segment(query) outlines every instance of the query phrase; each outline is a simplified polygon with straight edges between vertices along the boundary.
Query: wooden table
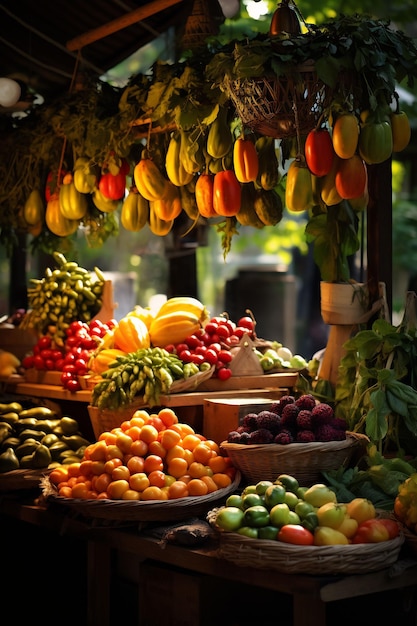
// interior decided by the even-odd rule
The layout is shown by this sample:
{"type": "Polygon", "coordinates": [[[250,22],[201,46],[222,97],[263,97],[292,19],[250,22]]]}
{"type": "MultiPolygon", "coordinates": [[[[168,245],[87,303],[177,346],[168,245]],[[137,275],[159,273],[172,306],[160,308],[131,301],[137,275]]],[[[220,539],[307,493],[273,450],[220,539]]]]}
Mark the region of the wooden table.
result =
{"type": "MultiPolygon", "coordinates": [[[[191,574],[194,579],[199,576],[221,579],[227,585],[232,583],[249,584],[275,593],[286,594],[292,598],[292,626],[326,626],[327,604],[370,594],[378,594],[377,598],[384,599],[384,594],[397,589],[417,587],[417,560],[405,554],[392,567],[375,572],[355,575],[319,576],[290,574],[239,566],[218,557],[216,544],[195,548],[188,548],[172,544],[161,545],[160,540],[149,536],[135,528],[122,528],[91,525],[53,509],[30,504],[23,504],[15,498],[4,497],[0,501],[0,513],[61,535],[67,533],[87,543],[87,575],[88,587],[87,626],[112,626],[110,614],[110,600],[114,594],[112,590],[112,582],[115,554],[124,555],[125,568],[139,570],[146,563],[168,566],[191,574]]],[[[284,624],[277,609],[277,624],[284,624]]],[[[187,625],[200,626],[196,623],[184,621],[187,625]]],[[[368,614],[372,614],[373,609],[370,605],[368,614]]],[[[355,615],[351,614],[350,619],[355,620],[355,615]]],[[[271,602],[275,602],[272,595],[271,602]]]]}

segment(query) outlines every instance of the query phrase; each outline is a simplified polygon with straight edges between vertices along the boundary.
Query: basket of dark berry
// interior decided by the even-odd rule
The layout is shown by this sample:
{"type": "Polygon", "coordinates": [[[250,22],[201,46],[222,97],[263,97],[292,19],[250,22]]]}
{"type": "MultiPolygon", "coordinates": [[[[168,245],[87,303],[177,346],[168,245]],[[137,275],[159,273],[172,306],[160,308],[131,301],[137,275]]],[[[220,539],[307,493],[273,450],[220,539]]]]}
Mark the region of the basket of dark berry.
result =
{"type": "Polygon", "coordinates": [[[297,398],[287,394],[259,413],[250,413],[244,416],[241,424],[236,430],[229,433],[226,441],[222,442],[221,447],[240,471],[244,478],[252,484],[262,480],[275,480],[279,474],[285,473],[296,476],[301,486],[309,486],[323,479],[322,472],[337,469],[342,466],[347,467],[355,463],[365,452],[368,439],[365,435],[348,431],[344,420],[335,417],[333,408],[328,403],[318,403],[311,394],[305,394],[297,398]]]}

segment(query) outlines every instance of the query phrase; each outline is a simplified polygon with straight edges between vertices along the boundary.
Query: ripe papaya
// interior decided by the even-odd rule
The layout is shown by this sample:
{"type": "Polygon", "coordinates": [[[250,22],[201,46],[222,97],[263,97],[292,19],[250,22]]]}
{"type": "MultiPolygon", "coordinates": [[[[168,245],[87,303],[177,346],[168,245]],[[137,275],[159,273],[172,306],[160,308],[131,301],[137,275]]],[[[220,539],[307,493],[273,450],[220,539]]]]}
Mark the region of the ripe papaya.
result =
{"type": "Polygon", "coordinates": [[[214,175],[210,173],[202,173],[198,178],[195,187],[195,194],[196,202],[199,212],[202,217],[209,218],[217,216],[216,212],[213,205],[214,175]]]}
{"type": "Polygon", "coordinates": [[[407,115],[404,111],[392,112],[390,118],[392,132],[393,144],[392,152],[400,152],[406,148],[410,141],[411,137],[411,129],[409,119],[407,115]]]}
{"type": "Polygon", "coordinates": [[[335,184],[335,178],[338,167],[341,160],[339,156],[335,156],[333,162],[332,167],[329,173],[323,177],[317,179],[317,185],[320,191],[321,200],[328,206],[332,206],[338,204],[343,200],[337,191],[335,184]]]}
{"type": "Polygon", "coordinates": [[[359,155],[355,154],[349,159],[344,159],[340,160],[335,177],[335,183],[336,191],[342,199],[349,199],[358,198],[363,195],[367,186],[367,171],[365,163],[359,155]]]}
{"type": "Polygon", "coordinates": [[[219,215],[227,217],[235,216],[239,212],[241,204],[241,185],[237,179],[233,170],[223,170],[214,175],[213,190],[213,207],[216,213],[219,215]]]}
{"type": "Polygon", "coordinates": [[[313,204],[313,194],[311,174],[305,163],[300,159],[295,159],[291,163],[288,170],[287,175],[285,193],[285,204],[288,210],[294,212],[301,212],[309,209],[313,204]]]}
{"type": "Polygon", "coordinates": [[[127,230],[133,232],[139,232],[146,224],[149,217],[149,201],[144,198],[138,191],[131,189],[123,202],[121,212],[121,225],[127,230]]]}
{"type": "Polygon", "coordinates": [[[36,225],[43,220],[45,209],[41,194],[39,189],[33,189],[30,193],[24,205],[23,215],[24,219],[28,225],[32,226],[36,225]]]}
{"type": "Polygon", "coordinates": [[[150,201],[149,211],[149,215],[148,224],[150,229],[153,234],[160,236],[167,236],[172,229],[175,220],[170,220],[166,221],[158,217],[150,201]]]}
{"type": "Polygon", "coordinates": [[[345,113],[336,118],[332,131],[332,141],[334,150],[337,156],[347,159],[353,156],[357,150],[359,137],[359,124],[356,116],[352,113],[345,113]]]}
{"type": "Polygon", "coordinates": [[[118,209],[120,205],[120,200],[112,200],[105,197],[100,190],[101,189],[96,188],[92,195],[92,199],[94,204],[101,212],[108,213],[112,213],[118,209]]]}
{"type": "Polygon", "coordinates": [[[62,213],[60,207],[59,192],[55,192],[47,203],[45,217],[46,224],[49,230],[54,234],[61,237],[69,236],[75,233],[79,225],[79,221],[66,218],[62,213]]]}
{"type": "Polygon", "coordinates": [[[180,194],[182,207],[189,219],[193,221],[197,220],[200,215],[196,200],[195,191],[190,191],[187,185],[180,188],[180,194]]]}
{"type": "Polygon", "coordinates": [[[72,175],[70,175],[70,181],[62,184],[59,190],[59,199],[61,212],[66,219],[79,220],[81,219],[86,215],[88,207],[87,196],[79,192],[75,187],[72,175]]]}
{"type": "Polygon", "coordinates": [[[162,198],[165,193],[167,180],[163,175],[157,164],[151,159],[147,150],[144,150],[141,158],[134,169],[134,182],[140,194],[149,201],[153,201],[162,198]]]}
{"type": "Polygon", "coordinates": [[[243,135],[235,140],[233,148],[233,166],[237,180],[242,183],[248,183],[256,180],[259,169],[259,165],[258,154],[256,150],[255,145],[250,138],[246,138],[243,135]]]}
{"type": "Polygon", "coordinates": [[[168,178],[175,186],[180,187],[188,183],[192,180],[193,174],[185,170],[181,156],[181,136],[179,131],[174,131],[171,136],[166,154],[165,162],[165,166],[168,178]]]}
{"type": "Polygon", "coordinates": [[[257,189],[255,195],[254,208],[257,215],[264,225],[275,225],[279,223],[283,216],[283,203],[280,195],[274,189],[270,190],[257,189]]]}
{"type": "Polygon", "coordinates": [[[206,151],[212,158],[220,159],[224,157],[232,150],[233,144],[233,136],[227,119],[228,113],[228,109],[223,106],[219,106],[217,117],[215,119],[211,124],[208,131],[206,151]]]}
{"type": "Polygon", "coordinates": [[[169,221],[173,220],[181,214],[182,207],[179,190],[171,181],[168,181],[166,187],[167,191],[164,197],[150,202],[150,207],[156,214],[158,218],[165,221],[169,221]]]}

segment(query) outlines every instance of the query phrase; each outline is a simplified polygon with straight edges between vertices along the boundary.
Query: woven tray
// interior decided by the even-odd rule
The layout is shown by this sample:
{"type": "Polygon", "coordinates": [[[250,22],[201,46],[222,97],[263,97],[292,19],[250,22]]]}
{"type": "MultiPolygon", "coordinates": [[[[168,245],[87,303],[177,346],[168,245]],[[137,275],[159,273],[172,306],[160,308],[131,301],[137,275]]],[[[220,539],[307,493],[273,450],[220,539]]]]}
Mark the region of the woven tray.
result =
{"type": "Polygon", "coordinates": [[[386,568],[395,563],[397,559],[404,540],[403,534],[396,538],[388,541],[372,544],[358,544],[331,546],[298,546],[277,541],[250,539],[236,533],[220,532],[219,556],[242,567],[253,567],[259,569],[268,569],[288,573],[321,574],[348,574],[370,572],[386,568]]]}
{"type": "Polygon", "coordinates": [[[86,518],[125,522],[130,521],[150,522],[159,521],[185,520],[194,516],[204,515],[215,505],[219,503],[223,504],[228,495],[238,488],[241,478],[240,473],[236,472],[235,480],[227,487],[203,496],[190,496],[171,500],[139,501],[97,500],[87,500],[67,498],[56,495],[56,491],[48,479],[43,481],[43,495],[48,503],[57,504],[68,508],[86,518]]]}
{"type": "Polygon", "coordinates": [[[0,492],[8,492],[18,490],[30,489],[37,488],[41,489],[41,481],[43,477],[49,474],[50,470],[46,469],[19,469],[16,470],[0,474],[0,492]]]}
{"type": "Polygon", "coordinates": [[[280,473],[287,473],[295,476],[302,486],[308,486],[321,480],[321,472],[337,469],[341,466],[348,466],[354,456],[361,453],[365,448],[369,440],[365,435],[348,432],[345,441],[294,443],[286,445],[274,444],[247,445],[222,442],[221,447],[231,459],[233,464],[249,482],[255,483],[261,480],[275,480],[280,473]]]}

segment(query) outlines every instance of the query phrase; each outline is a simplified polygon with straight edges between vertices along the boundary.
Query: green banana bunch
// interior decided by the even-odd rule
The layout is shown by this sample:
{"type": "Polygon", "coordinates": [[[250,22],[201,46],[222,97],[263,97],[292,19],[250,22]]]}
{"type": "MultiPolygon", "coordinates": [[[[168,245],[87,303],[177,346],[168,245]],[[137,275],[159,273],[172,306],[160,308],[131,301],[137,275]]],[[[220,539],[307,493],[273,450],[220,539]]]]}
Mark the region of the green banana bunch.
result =
{"type": "Polygon", "coordinates": [[[96,384],[92,393],[92,405],[102,409],[117,409],[132,403],[136,396],[142,394],[144,403],[151,407],[159,404],[160,394],[170,394],[171,387],[175,380],[185,379],[199,372],[198,366],[193,363],[185,363],[180,360],[177,355],[170,353],[162,348],[155,347],[151,348],[142,348],[137,351],[116,358],[102,374],[103,380],[96,384]]]}

